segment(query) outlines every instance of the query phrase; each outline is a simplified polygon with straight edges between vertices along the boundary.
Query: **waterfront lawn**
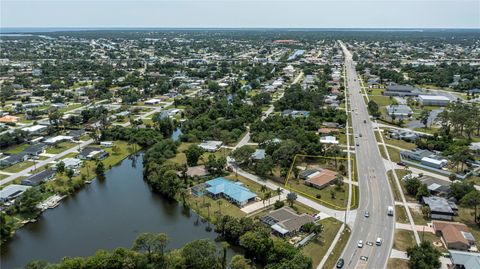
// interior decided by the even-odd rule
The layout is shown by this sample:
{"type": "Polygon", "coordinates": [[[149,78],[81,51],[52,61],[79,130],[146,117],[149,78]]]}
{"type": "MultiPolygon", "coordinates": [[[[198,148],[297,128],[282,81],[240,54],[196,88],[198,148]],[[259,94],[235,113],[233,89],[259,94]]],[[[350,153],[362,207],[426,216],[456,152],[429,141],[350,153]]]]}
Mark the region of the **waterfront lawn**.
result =
{"type": "MultiPolygon", "coordinates": [[[[323,225],[324,230],[321,235],[320,239],[313,239],[301,249],[302,253],[307,256],[312,258],[313,268],[316,268],[327,251],[333,241],[341,226],[341,222],[335,219],[331,218],[326,219],[322,220],[318,223],[323,225]]],[[[338,252],[340,252],[344,249],[343,249],[338,252]]]]}
{"type": "Polygon", "coordinates": [[[408,230],[404,230],[398,229],[395,231],[393,248],[397,250],[404,251],[405,251],[410,247],[412,247],[416,245],[416,243],[413,232],[408,230]]]}
{"type": "Polygon", "coordinates": [[[206,195],[199,197],[193,195],[189,195],[186,199],[187,204],[198,214],[203,218],[208,220],[212,222],[212,223],[216,223],[218,217],[225,215],[227,215],[238,218],[244,217],[246,214],[240,208],[223,198],[214,199],[206,195]]]}
{"type": "Polygon", "coordinates": [[[19,163],[18,163],[8,167],[4,169],[2,169],[2,171],[10,173],[17,173],[34,165],[34,162],[30,161],[24,161],[19,163]]]}
{"type": "Polygon", "coordinates": [[[54,146],[46,149],[46,153],[51,154],[58,154],[73,147],[78,145],[72,142],[61,142],[54,146]]]}
{"type": "MultiPolygon", "coordinates": [[[[84,183],[83,179],[86,180],[91,180],[96,177],[95,171],[96,165],[96,161],[83,161],[81,168],[79,173],[70,180],[66,176],[65,174],[57,174],[54,180],[45,183],[45,188],[49,191],[53,193],[57,193],[68,194],[82,186],[84,183]]],[[[141,147],[137,145],[130,145],[124,141],[114,141],[114,146],[115,147],[110,148],[105,149],[110,155],[102,161],[104,165],[106,170],[117,164],[127,157],[131,154],[141,149],[141,147]],[[116,147],[116,152],[113,148],[116,147]]]]}
{"type": "MultiPolygon", "coordinates": [[[[192,145],[196,143],[181,143],[177,150],[177,155],[167,161],[168,163],[175,164],[186,164],[187,162],[186,156],[184,152],[192,145]]],[[[222,157],[227,157],[231,150],[229,149],[224,148],[220,148],[219,150],[213,153],[205,152],[200,158],[198,162],[198,166],[199,165],[205,164],[203,163],[208,160],[208,155],[213,155],[217,158],[222,157]]]]}
{"type": "Polygon", "coordinates": [[[410,267],[408,261],[408,260],[401,259],[395,258],[391,258],[388,260],[387,269],[409,269],[410,267]]]}

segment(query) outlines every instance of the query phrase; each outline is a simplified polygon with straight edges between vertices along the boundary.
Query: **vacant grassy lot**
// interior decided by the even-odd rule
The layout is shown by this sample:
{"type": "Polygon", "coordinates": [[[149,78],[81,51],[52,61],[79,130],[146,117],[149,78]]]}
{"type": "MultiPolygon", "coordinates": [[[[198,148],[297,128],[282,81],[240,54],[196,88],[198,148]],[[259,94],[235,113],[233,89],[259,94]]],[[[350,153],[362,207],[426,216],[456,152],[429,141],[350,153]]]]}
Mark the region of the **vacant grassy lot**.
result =
{"type": "Polygon", "coordinates": [[[391,145],[405,149],[411,150],[412,149],[416,148],[416,146],[414,143],[410,143],[402,140],[393,139],[387,138],[389,137],[384,137],[384,140],[386,144],[391,145]]]}
{"type": "Polygon", "coordinates": [[[393,99],[389,98],[391,97],[381,96],[369,96],[369,99],[374,101],[375,102],[380,106],[386,106],[392,104],[393,99]]]}
{"type": "Polygon", "coordinates": [[[400,162],[400,150],[396,149],[397,148],[389,147],[387,144],[387,150],[390,157],[390,160],[394,162],[400,162]]]}
{"type": "Polygon", "coordinates": [[[56,146],[50,147],[46,149],[46,153],[51,154],[58,154],[64,151],[76,146],[77,144],[70,142],[60,142],[62,143],[58,143],[56,146]]]}
{"type": "Polygon", "coordinates": [[[414,246],[416,244],[413,232],[412,231],[396,229],[398,230],[395,231],[393,248],[401,251],[405,251],[410,247],[414,246]]]}
{"type": "Polygon", "coordinates": [[[411,268],[409,266],[408,260],[399,259],[395,258],[390,258],[388,261],[387,268],[390,269],[407,269],[411,268]]]}
{"type": "Polygon", "coordinates": [[[446,252],[448,251],[443,245],[440,237],[432,233],[428,232],[419,232],[419,234],[420,240],[424,241],[428,241],[432,242],[433,245],[436,246],[437,249],[442,252],[446,252]]]}
{"type": "Polygon", "coordinates": [[[306,255],[312,258],[313,268],[316,268],[324,256],[337,233],[341,226],[340,222],[332,218],[328,218],[318,222],[324,226],[324,230],[320,239],[315,239],[311,241],[305,246],[302,248],[302,252],[306,255]]]}
{"type": "Polygon", "coordinates": [[[34,165],[34,162],[30,161],[25,161],[13,165],[4,169],[2,169],[2,171],[10,173],[17,173],[21,171],[34,165]]]}
{"type": "Polygon", "coordinates": [[[28,145],[29,144],[26,143],[22,144],[10,147],[6,149],[5,153],[10,154],[18,154],[22,152],[28,145]]]}
{"type": "Polygon", "coordinates": [[[204,194],[202,197],[197,197],[193,195],[189,195],[186,200],[187,204],[198,214],[203,218],[211,220],[214,224],[216,222],[217,218],[223,215],[227,215],[239,218],[246,215],[240,208],[226,200],[222,198],[214,199],[204,194]]]}

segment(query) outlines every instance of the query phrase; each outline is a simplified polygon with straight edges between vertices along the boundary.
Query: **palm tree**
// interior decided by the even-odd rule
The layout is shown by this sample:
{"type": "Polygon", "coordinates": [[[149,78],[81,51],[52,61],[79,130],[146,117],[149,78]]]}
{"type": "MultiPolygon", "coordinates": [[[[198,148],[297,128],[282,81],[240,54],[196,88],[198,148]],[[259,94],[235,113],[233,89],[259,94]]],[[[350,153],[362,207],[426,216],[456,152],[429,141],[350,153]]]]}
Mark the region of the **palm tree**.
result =
{"type": "Polygon", "coordinates": [[[269,207],[270,205],[270,198],[272,197],[272,193],[273,192],[269,191],[265,193],[265,198],[268,202],[269,207]]]}
{"type": "Polygon", "coordinates": [[[281,195],[283,192],[283,190],[282,189],[278,187],[276,190],[276,192],[278,196],[278,201],[280,201],[281,195]]]}
{"type": "Polygon", "coordinates": [[[210,209],[211,205],[208,201],[204,206],[207,208],[208,220],[210,220],[210,209]]]}
{"type": "Polygon", "coordinates": [[[291,208],[293,206],[293,202],[297,199],[297,194],[293,192],[291,192],[287,194],[287,200],[291,208]]]}
{"type": "Polygon", "coordinates": [[[218,201],[217,199],[217,204],[219,208],[219,212],[221,216],[221,206],[223,203],[223,201],[219,199],[218,201]]]}

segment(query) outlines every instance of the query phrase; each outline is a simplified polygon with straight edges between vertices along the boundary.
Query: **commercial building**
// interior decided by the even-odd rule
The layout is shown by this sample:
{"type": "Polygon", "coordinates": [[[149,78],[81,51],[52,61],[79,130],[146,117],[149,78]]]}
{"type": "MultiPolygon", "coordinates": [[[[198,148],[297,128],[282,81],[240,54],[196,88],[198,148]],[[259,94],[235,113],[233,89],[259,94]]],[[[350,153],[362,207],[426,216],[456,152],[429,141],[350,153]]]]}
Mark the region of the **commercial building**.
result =
{"type": "Polygon", "coordinates": [[[386,96],[416,96],[421,95],[422,91],[410,85],[388,85],[386,89],[383,94],[386,96]]]}
{"type": "Polygon", "coordinates": [[[451,101],[448,97],[444,96],[436,95],[419,95],[418,98],[419,103],[426,106],[447,106],[450,102],[451,101]]]}

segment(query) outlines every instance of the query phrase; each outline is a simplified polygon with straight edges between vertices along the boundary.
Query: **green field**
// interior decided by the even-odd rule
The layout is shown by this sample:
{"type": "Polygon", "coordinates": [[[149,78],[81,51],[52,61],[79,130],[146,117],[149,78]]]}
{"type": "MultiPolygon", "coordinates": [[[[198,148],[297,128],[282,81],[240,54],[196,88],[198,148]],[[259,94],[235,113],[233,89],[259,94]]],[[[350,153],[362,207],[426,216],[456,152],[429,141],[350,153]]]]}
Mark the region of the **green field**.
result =
{"type": "Polygon", "coordinates": [[[414,234],[412,231],[398,229],[395,231],[393,248],[397,250],[404,251],[405,251],[410,247],[412,247],[416,245],[414,234]]]}
{"type": "Polygon", "coordinates": [[[13,165],[1,170],[10,173],[17,173],[21,171],[34,165],[34,162],[30,161],[25,161],[13,165]]]}
{"type": "MultiPolygon", "coordinates": [[[[311,241],[301,249],[303,253],[307,256],[312,258],[313,268],[316,268],[327,251],[341,226],[341,222],[332,218],[329,218],[322,220],[318,223],[323,224],[324,230],[320,239],[315,239],[311,241]]],[[[339,251],[337,252],[341,253],[342,249],[336,247],[339,251]]],[[[339,241],[338,244],[343,243],[339,241]]]]}
{"type": "Polygon", "coordinates": [[[64,151],[76,146],[78,144],[76,144],[72,142],[61,142],[54,146],[46,149],[46,153],[51,154],[58,154],[63,152],[64,151]]]}
{"type": "Polygon", "coordinates": [[[12,154],[12,155],[21,153],[24,149],[28,147],[28,144],[26,143],[10,147],[5,151],[4,152],[8,154],[12,154]]]}

